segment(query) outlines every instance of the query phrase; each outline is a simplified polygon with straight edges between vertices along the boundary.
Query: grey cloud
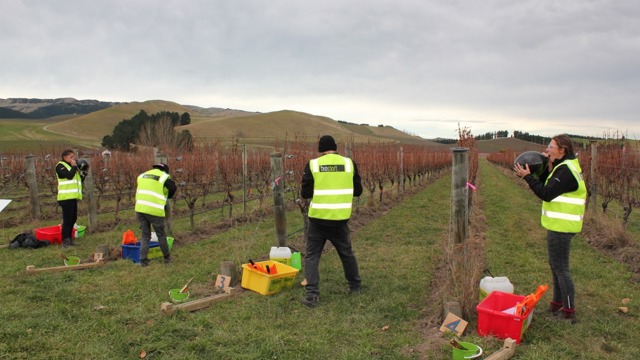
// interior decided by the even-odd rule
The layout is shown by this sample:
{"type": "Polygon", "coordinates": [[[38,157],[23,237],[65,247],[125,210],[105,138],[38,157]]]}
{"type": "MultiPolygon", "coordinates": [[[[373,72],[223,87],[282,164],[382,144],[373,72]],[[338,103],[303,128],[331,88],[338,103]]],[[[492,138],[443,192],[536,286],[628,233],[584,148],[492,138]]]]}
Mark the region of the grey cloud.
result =
{"type": "MultiPolygon", "coordinates": [[[[319,114],[357,122],[374,117],[384,123],[417,123],[411,119],[467,119],[470,112],[483,115],[467,122],[479,133],[485,132],[484,126],[503,126],[508,118],[572,125],[579,120],[594,128],[603,125],[631,129],[639,134],[635,94],[640,93],[640,7],[634,0],[606,1],[553,1],[549,0],[503,1],[336,1],[310,2],[286,0],[262,1],[148,1],[136,0],[99,2],[71,1],[53,2],[0,0],[0,41],[13,51],[0,59],[0,97],[36,96],[81,98],[95,93],[110,100],[182,99],[223,98],[244,99],[236,105],[252,108],[269,100],[271,107],[310,111],[311,107],[296,108],[297,104],[313,102],[324,109],[334,106],[336,112],[319,114]],[[344,111],[355,102],[376,104],[376,113],[367,112],[370,106],[344,111]],[[404,119],[394,115],[407,108],[414,109],[404,119]],[[361,111],[361,119],[343,117],[361,111]],[[428,114],[436,109],[450,113],[428,114]]],[[[206,103],[197,105],[228,107],[236,104],[206,103]]]]}

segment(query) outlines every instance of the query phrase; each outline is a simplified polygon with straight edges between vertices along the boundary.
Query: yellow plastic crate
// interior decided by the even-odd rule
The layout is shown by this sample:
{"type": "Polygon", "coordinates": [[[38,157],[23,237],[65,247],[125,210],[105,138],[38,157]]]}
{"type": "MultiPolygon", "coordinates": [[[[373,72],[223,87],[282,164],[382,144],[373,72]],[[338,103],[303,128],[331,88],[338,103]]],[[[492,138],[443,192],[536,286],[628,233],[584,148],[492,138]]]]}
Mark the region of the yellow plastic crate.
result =
{"type": "Polygon", "coordinates": [[[268,261],[256,262],[256,264],[260,264],[265,269],[267,264],[271,268],[275,262],[276,264],[277,274],[266,274],[251,268],[250,264],[243,264],[242,280],[241,284],[242,288],[248,289],[259,293],[263,295],[270,295],[278,292],[285,288],[293,286],[295,278],[299,270],[290,266],[270,260],[268,261]]]}
{"type": "MultiPolygon", "coordinates": [[[[147,258],[148,259],[160,258],[164,256],[158,242],[150,242],[150,245],[157,245],[152,247],[150,246],[147,258]]],[[[174,238],[172,237],[167,236],[167,242],[169,250],[171,251],[174,240],[174,238]]]]}

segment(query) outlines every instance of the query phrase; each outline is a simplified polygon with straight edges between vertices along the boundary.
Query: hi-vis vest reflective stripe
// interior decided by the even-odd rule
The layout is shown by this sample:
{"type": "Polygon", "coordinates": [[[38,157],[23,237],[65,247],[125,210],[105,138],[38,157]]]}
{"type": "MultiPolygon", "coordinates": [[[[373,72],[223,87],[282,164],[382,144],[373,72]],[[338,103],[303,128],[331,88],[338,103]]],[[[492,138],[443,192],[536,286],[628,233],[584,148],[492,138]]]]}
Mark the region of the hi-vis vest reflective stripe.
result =
{"type": "Polygon", "coordinates": [[[354,172],[352,160],[337,154],[328,154],[310,161],[310,169],[314,178],[314,194],[309,208],[308,217],[327,220],[346,220],[350,218],[352,209],[353,191],[353,180],[354,172]]]}
{"type": "MultiPolygon", "coordinates": [[[[77,171],[72,180],[67,179],[58,177],[58,189],[57,200],[61,200],[82,199],[82,188],[81,177],[77,171]]],[[[57,164],[62,164],[67,170],[71,171],[71,166],[63,161],[61,161],[57,164]]]]}
{"type": "Polygon", "coordinates": [[[137,181],[137,189],[136,196],[135,211],[155,216],[163,217],[165,216],[165,212],[164,208],[166,204],[168,192],[164,187],[166,180],[170,178],[170,175],[159,169],[152,169],[138,176],[137,181]]]}
{"type": "Polygon", "coordinates": [[[566,160],[554,168],[547,178],[547,183],[551,178],[557,167],[564,164],[569,168],[576,179],[578,183],[578,189],[572,192],[563,194],[555,198],[551,202],[542,202],[542,208],[541,223],[543,227],[549,230],[566,233],[577,233],[582,230],[583,222],[583,216],[585,212],[585,205],[587,193],[585,183],[582,177],[582,172],[577,158],[570,160],[566,160]]]}

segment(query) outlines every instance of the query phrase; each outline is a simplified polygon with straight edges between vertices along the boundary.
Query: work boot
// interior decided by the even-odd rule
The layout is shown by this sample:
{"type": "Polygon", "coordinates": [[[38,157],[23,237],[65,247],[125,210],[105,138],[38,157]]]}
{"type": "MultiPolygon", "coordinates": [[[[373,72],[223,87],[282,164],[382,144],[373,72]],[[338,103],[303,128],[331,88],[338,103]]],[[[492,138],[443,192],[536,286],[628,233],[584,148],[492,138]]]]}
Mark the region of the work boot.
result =
{"type": "Polygon", "coordinates": [[[164,264],[168,264],[172,263],[172,260],[170,255],[166,255],[165,257],[164,255],[164,264]]]}
{"type": "Polygon", "coordinates": [[[558,312],[550,317],[549,318],[550,320],[561,321],[566,321],[573,325],[577,323],[576,315],[575,313],[575,309],[567,309],[561,308],[558,312]]]}
{"type": "Polygon", "coordinates": [[[362,290],[361,287],[350,287],[348,291],[348,294],[351,295],[357,295],[361,294],[362,290]]]}
{"type": "Polygon", "coordinates": [[[316,296],[306,295],[301,301],[302,304],[307,306],[313,308],[318,306],[318,296],[316,296]]]}
{"type": "Polygon", "coordinates": [[[551,312],[551,314],[555,315],[559,312],[562,307],[562,303],[561,302],[551,301],[549,307],[549,312],[551,312]]]}
{"type": "Polygon", "coordinates": [[[145,258],[146,259],[141,259],[140,264],[143,267],[147,267],[149,264],[149,260],[145,258]]]}
{"type": "Polygon", "coordinates": [[[64,238],[62,242],[62,247],[65,248],[73,246],[77,246],[76,245],[70,238],[64,238]]]}

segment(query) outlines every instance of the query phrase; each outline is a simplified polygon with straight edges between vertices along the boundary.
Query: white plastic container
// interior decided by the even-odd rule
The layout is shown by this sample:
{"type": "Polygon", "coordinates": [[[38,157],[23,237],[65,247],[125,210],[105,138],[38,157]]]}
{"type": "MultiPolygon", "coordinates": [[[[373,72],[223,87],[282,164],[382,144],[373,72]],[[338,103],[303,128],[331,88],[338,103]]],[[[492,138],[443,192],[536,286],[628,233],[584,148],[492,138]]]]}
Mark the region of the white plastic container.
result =
{"type": "Polygon", "coordinates": [[[513,294],[514,288],[513,286],[507,277],[492,277],[488,276],[481,279],[480,283],[479,296],[479,300],[482,301],[487,295],[493,291],[499,291],[507,293],[513,294]]]}
{"type": "Polygon", "coordinates": [[[290,248],[286,247],[271,247],[270,256],[270,260],[275,261],[277,261],[287,265],[291,265],[291,260],[292,254],[290,248]]]}

